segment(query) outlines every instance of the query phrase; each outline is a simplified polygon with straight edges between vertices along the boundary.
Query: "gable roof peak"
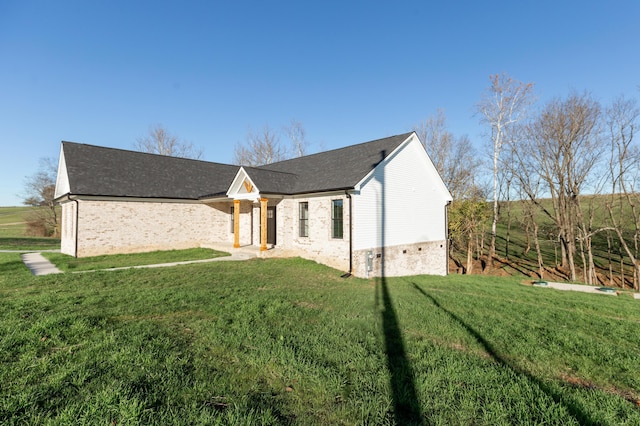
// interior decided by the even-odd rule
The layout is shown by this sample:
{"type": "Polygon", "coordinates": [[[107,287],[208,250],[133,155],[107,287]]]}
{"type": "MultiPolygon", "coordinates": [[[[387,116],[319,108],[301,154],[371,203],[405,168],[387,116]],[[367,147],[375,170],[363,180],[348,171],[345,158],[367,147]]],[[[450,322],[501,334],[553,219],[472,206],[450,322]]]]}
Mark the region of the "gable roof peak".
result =
{"type": "Polygon", "coordinates": [[[255,166],[255,168],[268,169],[272,166],[278,166],[285,163],[296,161],[302,158],[308,158],[316,156],[338,154],[343,151],[362,148],[364,146],[371,144],[376,144],[387,141],[393,141],[400,139],[403,141],[410,137],[415,131],[405,133],[386,137],[368,141],[336,148],[330,150],[309,154],[299,157],[284,160],[259,166],[255,166]]]}
{"type": "Polygon", "coordinates": [[[393,152],[415,132],[409,132],[402,134],[388,137],[304,156],[256,167],[255,170],[290,173],[298,177],[294,186],[290,188],[291,194],[300,193],[322,192],[326,191],[351,189],[375,167],[393,152]]]}

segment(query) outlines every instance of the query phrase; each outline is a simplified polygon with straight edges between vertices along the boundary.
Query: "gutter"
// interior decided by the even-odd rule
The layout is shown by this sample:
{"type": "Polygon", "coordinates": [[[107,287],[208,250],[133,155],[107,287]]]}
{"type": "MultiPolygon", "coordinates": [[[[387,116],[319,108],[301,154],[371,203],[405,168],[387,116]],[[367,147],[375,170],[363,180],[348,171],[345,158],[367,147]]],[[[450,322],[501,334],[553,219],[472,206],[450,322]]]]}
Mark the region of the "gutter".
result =
{"type": "Polygon", "coordinates": [[[352,275],[353,267],[353,241],[352,237],[353,233],[353,219],[352,198],[350,193],[345,189],[345,194],[349,202],[349,267],[349,271],[341,276],[343,278],[347,278],[352,275]]]}
{"type": "Polygon", "coordinates": [[[74,257],[77,258],[78,256],[78,249],[79,221],[79,201],[76,199],[73,200],[76,204],[76,208],[75,211],[76,215],[74,223],[75,225],[75,236],[74,253],[74,257]]]}
{"type": "Polygon", "coordinates": [[[446,275],[450,274],[449,273],[449,265],[450,243],[449,232],[448,211],[448,207],[452,202],[452,200],[449,200],[445,205],[445,221],[446,225],[445,230],[445,243],[446,247],[445,266],[446,275]]]}

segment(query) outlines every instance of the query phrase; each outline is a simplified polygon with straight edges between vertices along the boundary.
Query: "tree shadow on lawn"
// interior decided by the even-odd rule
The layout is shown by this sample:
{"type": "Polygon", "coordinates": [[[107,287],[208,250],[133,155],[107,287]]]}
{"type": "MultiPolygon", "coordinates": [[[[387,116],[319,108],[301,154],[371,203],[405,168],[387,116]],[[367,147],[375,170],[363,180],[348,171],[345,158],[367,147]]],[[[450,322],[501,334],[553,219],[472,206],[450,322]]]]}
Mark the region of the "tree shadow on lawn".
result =
{"type": "Polygon", "coordinates": [[[472,336],[478,341],[493,360],[503,367],[509,369],[515,373],[524,377],[534,384],[557,403],[565,407],[570,415],[580,424],[587,425],[592,425],[597,424],[589,415],[573,402],[569,401],[542,381],[529,373],[516,366],[511,364],[498,355],[497,351],[493,347],[481,334],[455,314],[445,308],[433,297],[415,283],[412,282],[413,287],[439,309],[449,316],[454,321],[463,327],[472,336]]]}
{"type": "MultiPolygon", "coordinates": [[[[371,177],[380,183],[380,189],[378,202],[379,226],[377,236],[380,242],[380,276],[377,282],[375,296],[375,304],[374,309],[380,309],[388,371],[390,375],[390,384],[393,401],[393,413],[396,424],[406,425],[411,424],[420,425],[424,424],[420,408],[420,403],[417,395],[414,374],[406,353],[403,337],[388,289],[386,274],[386,236],[387,222],[385,178],[385,167],[382,167],[371,177]]],[[[387,151],[383,149],[380,153],[380,161],[372,166],[373,170],[387,158],[387,151]]]]}
{"type": "MultiPolygon", "coordinates": [[[[397,315],[393,306],[385,277],[379,278],[379,291],[381,299],[381,315],[387,365],[390,376],[390,380],[396,424],[415,424],[420,425],[424,424],[416,389],[414,374],[406,353],[402,332],[399,325],[397,315]]],[[[376,306],[379,306],[379,300],[376,300],[376,306]]],[[[376,299],[378,299],[378,290],[376,291],[376,299]]]]}

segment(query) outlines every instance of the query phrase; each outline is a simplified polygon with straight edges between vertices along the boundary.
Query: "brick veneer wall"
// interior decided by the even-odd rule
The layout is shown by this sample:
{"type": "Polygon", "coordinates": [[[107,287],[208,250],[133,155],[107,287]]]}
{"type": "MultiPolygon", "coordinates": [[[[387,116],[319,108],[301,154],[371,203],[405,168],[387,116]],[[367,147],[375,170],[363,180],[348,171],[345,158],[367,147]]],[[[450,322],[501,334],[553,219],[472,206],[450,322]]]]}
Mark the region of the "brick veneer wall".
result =
{"type": "Polygon", "coordinates": [[[76,202],[74,201],[62,203],[61,210],[61,253],[75,256],[76,250],[76,202]]]}
{"type": "MultiPolygon", "coordinates": [[[[210,204],[188,203],[80,200],[63,204],[61,253],[75,255],[76,208],[79,220],[78,257],[122,253],[188,248],[220,242],[232,243],[230,213],[232,202],[223,202],[210,204]]],[[[349,201],[342,193],[334,196],[323,196],[295,199],[270,200],[269,205],[277,205],[277,244],[279,256],[300,256],[345,271],[349,269],[349,201]],[[331,200],[343,199],[343,239],[334,239],[331,235],[331,200]],[[299,237],[298,207],[300,202],[309,202],[309,237],[299,237]]],[[[381,276],[383,253],[384,259],[385,276],[395,276],[425,274],[446,275],[446,241],[439,241],[387,247],[353,251],[353,274],[360,277],[381,276]],[[373,254],[373,270],[368,272],[366,259],[370,250],[373,254]]],[[[259,206],[246,201],[241,203],[241,244],[259,245],[259,206]]]]}
{"type": "Polygon", "coordinates": [[[349,218],[348,201],[343,193],[332,196],[322,196],[294,199],[284,199],[279,202],[277,208],[277,246],[282,255],[298,256],[316,261],[340,270],[349,270],[349,218]],[[343,238],[332,238],[331,231],[331,201],[343,199],[343,238]],[[309,212],[309,237],[299,237],[299,202],[308,202],[309,212]]]}
{"type": "MultiPolygon", "coordinates": [[[[229,218],[230,203],[218,203],[210,205],[195,203],[116,201],[79,200],[78,205],[78,239],[77,256],[82,257],[106,254],[141,252],[157,250],[180,249],[196,247],[211,241],[232,241],[229,218]]],[[[63,204],[63,240],[61,246],[63,253],[74,255],[73,251],[74,247],[72,240],[65,237],[65,231],[70,238],[74,232],[64,225],[69,221],[71,226],[75,225],[74,210],[75,201],[63,204]]]]}

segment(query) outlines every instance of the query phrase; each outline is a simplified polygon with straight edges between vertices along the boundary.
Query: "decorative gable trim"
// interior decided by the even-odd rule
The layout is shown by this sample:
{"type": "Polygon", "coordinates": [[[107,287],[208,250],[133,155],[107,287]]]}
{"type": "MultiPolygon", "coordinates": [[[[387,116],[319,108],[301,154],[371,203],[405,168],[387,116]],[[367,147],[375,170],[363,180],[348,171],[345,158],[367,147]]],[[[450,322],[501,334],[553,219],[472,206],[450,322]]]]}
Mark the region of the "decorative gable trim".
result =
{"type": "Polygon", "coordinates": [[[54,199],[58,199],[66,194],[70,193],[70,186],[66,164],[64,152],[64,146],[65,145],[61,144],[58,168],[56,179],[56,184],[54,196],[54,199]]]}
{"type": "Polygon", "coordinates": [[[226,194],[229,198],[241,200],[248,200],[257,201],[260,197],[260,192],[251,178],[243,167],[240,167],[226,194]]]}

